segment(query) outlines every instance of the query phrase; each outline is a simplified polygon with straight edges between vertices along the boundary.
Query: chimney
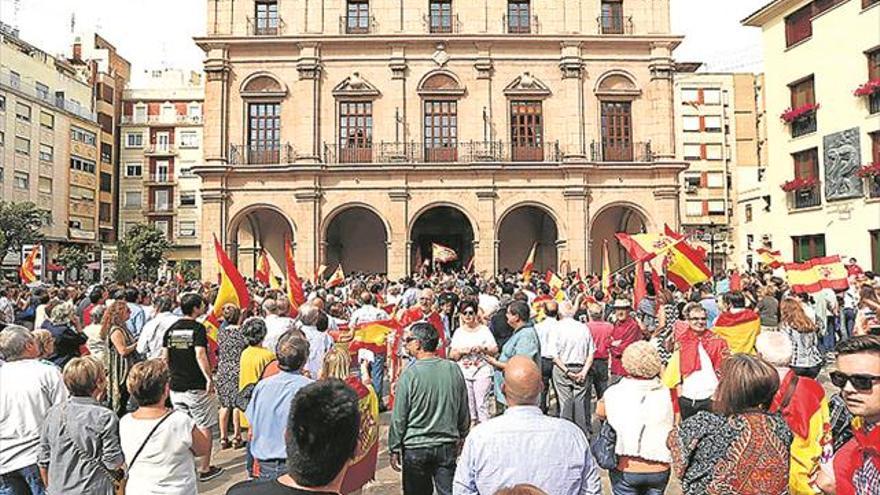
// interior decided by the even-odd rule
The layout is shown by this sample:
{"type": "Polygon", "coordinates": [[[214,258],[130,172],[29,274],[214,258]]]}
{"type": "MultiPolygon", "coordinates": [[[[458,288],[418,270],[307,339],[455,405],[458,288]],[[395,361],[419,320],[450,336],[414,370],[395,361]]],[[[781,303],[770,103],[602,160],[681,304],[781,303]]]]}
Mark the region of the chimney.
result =
{"type": "Polygon", "coordinates": [[[82,47],[81,40],[78,36],[74,41],[73,46],[73,60],[78,61],[82,59],[82,47]]]}

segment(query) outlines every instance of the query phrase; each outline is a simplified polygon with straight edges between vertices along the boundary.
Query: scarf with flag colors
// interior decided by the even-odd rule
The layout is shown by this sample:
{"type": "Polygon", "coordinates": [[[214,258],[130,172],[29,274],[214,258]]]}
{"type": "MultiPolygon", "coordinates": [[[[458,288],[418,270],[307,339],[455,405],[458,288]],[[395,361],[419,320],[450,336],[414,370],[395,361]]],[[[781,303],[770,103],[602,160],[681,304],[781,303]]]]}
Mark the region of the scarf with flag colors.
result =
{"type": "Polygon", "coordinates": [[[698,349],[700,345],[709,357],[716,375],[719,373],[723,360],[731,353],[725,340],[715,335],[711,331],[707,330],[699,334],[688,327],[681,331],[676,331],[675,339],[679,344],[679,349],[674,352],[661,377],[664,384],[670,388],[675,388],[684,378],[701,369],[698,349]]]}
{"type": "Polygon", "coordinates": [[[717,335],[723,338],[727,343],[731,353],[742,353],[755,354],[755,344],[757,336],[760,331],[760,318],[758,314],[749,309],[743,309],[739,311],[726,311],[720,314],[716,320],[712,330],[717,335]]]}
{"type": "Polygon", "coordinates": [[[537,243],[534,243],[526,260],[523,266],[522,270],[523,278],[526,283],[530,282],[532,272],[534,269],[534,261],[536,250],[537,243]]]}
{"type": "Polygon", "coordinates": [[[379,440],[379,399],[371,386],[364,385],[357,377],[350,377],[345,380],[347,385],[355,391],[358,397],[358,405],[360,422],[357,442],[353,456],[346,464],[340,489],[341,493],[352,493],[357,491],[375,478],[376,467],[378,458],[379,440]]]}
{"type": "Polygon", "coordinates": [[[254,279],[261,283],[265,285],[269,285],[270,281],[270,268],[267,255],[265,250],[261,250],[258,260],[257,268],[254,275],[254,279]]]}
{"type": "Polygon", "coordinates": [[[452,248],[436,243],[432,243],[432,261],[435,262],[448,263],[457,259],[458,259],[458,255],[452,248]]]}
{"type": "Polygon", "coordinates": [[[290,313],[292,317],[296,316],[301,305],[306,302],[306,298],[301,280],[298,276],[296,271],[291,242],[289,238],[285,236],[285,256],[287,284],[287,297],[290,303],[290,313]]]}
{"type": "Polygon", "coordinates": [[[27,284],[35,282],[37,278],[35,263],[40,250],[40,245],[38,244],[33,246],[30,252],[23,262],[19,270],[19,275],[22,283],[27,284]]]}
{"type": "Polygon", "coordinates": [[[811,259],[802,263],[785,263],[786,278],[793,291],[797,293],[813,293],[828,288],[838,291],[846,290],[849,286],[847,278],[847,269],[843,264],[839,255],[811,259]]]}
{"type": "Polygon", "coordinates": [[[759,248],[755,251],[758,255],[758,261],[763,264],[768,266],[773,269],[783,266],[781,252],[777,250],[776,251],[765,248],[759,248]]]}
{"type": "MultiPolygon", "coordinates": [[[[214,244],[219,267],[220,284],[211,312],[205,320],[209,347],[209,358],[216,355],[218,343],[217,338],[219,327],[219,321],[225,305],[232,304],[242,310],[248,307],[250,300],[248,290],[243,277],[223,249],[215,235],[214,244]]],[[[212,361],[212,365],[217,364],[212,361]]]]}

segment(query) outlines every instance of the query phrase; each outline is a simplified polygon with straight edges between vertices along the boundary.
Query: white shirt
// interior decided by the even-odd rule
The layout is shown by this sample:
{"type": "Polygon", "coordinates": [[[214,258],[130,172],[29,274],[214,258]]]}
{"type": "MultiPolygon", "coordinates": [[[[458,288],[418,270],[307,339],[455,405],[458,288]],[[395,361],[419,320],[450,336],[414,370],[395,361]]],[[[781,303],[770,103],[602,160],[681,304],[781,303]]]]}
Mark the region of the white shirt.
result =
{"type": "Polygon", "coordinates": [[[194,457],[190,449],[192,445],[192,429],[196,423],[186,414],[176,410],[157,429],[149,439],[133,465],[131,460],[159,419],[135,419],[130,414],[123,417],[119,422],[120,441],[126,463],[129,467],[126,495],[180,495],[197,493],[197,487],[194,457]]]}
{"type": "Polygon", "coordinates": [[[646,380],[624,377],[621,381],[607,389],[603,397],[607,419],[617,434],[615,454],[637,457],[656,462],[671,462],[671,454],[666,444],[668,436],[673,427],[674,419],[673,407],[669,391],[657,378],[646,380]]]}
{"type": "Polygon", "coordinates": [[[168,328],[180,318],[172,313],[171,312],[160,313],[146,323],[138,339],[136,349],[141,354],[147,358],[152,359],[161,357],[163,346],[163,338],[168,328]]]}
{"type": "Polygon", "coordinates": [[[389,315],[383,310],[371,305],[363,305],[353,312],[350,317],[349,324],[350,328],[354,328],[360,324],[388,319],[389,315]]]}
{"type": "MultiPolygon", "coordinates": [[[[460,349],[478,347],[485,347],[490,348],[497,347],[494,337],[486,325],[480,325],[474,330],[469,330],[464,327],[460,327],[454,332],[450,345],[450,349],[460,349]]],[[[463,375],[466,380],[473,380],[477,378],[487,378],[492,376],[493,372],[493,368],[479,354],[469,354],[462,356],[458,363],[463,375]]]]}
{"type": "Polygon", "coordinates": [[[566,318],[557,322],[554,335],[550,342],[550,349],[551,357],[558,357],[564,364],[583,364],[592,356],[595,349],[591,334],[586,325],[571,318],[566,318]]]}
{"type": "Polygon", "coordinates": [[[534,326],[539,339],[541,355],[542,358],[553,358],[551,340],[553,339],[556,331],[556,327],[559,322],[557,319],[548,317],[534,326]]]}
{"type": "Polygon", "coordinates": [[[698,342],[698,352],[700,363],[700,369],[685,377],[682,382],[681,389],[681,396],[693,400],[702,400],[710,398],[714,393],[718,385],[718,379],[709,356],[702,345],[698,342]]]}
{"type": "Polygon", "coordinates": [[[37,463],[38,449],[42,426],[50,406],[67,401],[68,393],[63,381],[60,369],[52,364],[35,359],[24,359],[4,363],[0,368],[0,474],[5,474],[37,463]]]}
{"type": "Polygon", "coordinates": [[[325,355],[332,348],[333,344],[332,337],[325,332],[321,332],[314,326],[302,325],[301,329],[305,335],[309,342],[309,356],[307,361],[306,368],[309,372],[312,379],[317,381],[319,372],[322,366],[325,355]]]}
{"type": "Polygon", "coordinates": [[[281,336],[289,330],[295,328],[295,321],[291,318],[270,314],[266,316],[265,320],[267,331],[262,346],[274,353],[275,352],[277,343],[281,336]]]}

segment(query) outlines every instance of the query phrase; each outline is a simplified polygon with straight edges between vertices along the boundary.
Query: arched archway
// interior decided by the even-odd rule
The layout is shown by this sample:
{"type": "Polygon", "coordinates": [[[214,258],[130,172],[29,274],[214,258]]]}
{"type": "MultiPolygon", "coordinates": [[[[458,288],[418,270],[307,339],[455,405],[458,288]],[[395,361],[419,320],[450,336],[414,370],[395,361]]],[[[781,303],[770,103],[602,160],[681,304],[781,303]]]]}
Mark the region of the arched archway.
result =
{"type": "Polygon", "coordinates": [[[416,218],[412,225],[410,232],[411,249],[410,256],[410,264],[412,272],[418,272],[426,260],[431,260],[432,254],[432,244],[436,243],[451,248],[456,252],[458,259],[445,265],[449,267],[459,267],[469,262],[474,254],[474,241],[475,237],[473,225],[465,213],[457,208],[450,206],[433,206],[421,212],[416,218]]]}
{"type": "Polygon", "coordinates": [[[591,256],[591,272],[600,273],[602,269],[602,251],[603,241],[608,241],[609,263],[612,271],[617,269],[629,262],[629,257],[624,249],[617,240],[614,234],[622,232],[633,234],[647,232],[648,219],[642,212],[632,205],[618,203],[609,206],[601,210],[593,220],[590,232],[590,238],[592,243],[591,256]]]}
{"type": "Polygon", "coordinates": [[[259,205],[244,210],[236,215],[230,223],[227,239],[230,245],[229,253],[242,274],[247,277],[252,277],[256,270],[259,254],[262,249],[266,251],[273,276],[284,276],[285,267],[284,238],[290,238],[293,243],[295,239],[294,228],[288,217],[276,208],[266,205],[259,205]]]}
{"type": "Polygon", "coordinates": [[[558,269],[558,256],[557,251],[558,229],[555,219],[542,207],[531,205],[524,205],[513,208],[504,215],[499,223],[497,232],[498,246],[498,266],[500,270],[507,269],[513,271],[517,271],[521,269],[533,245],[536,245],[535,264],[534,271],[542,273],[549,269],[554,271],[558,269]]]}
{"type": "Polygon", "coordinates": [[[325,252],[323,264],[331,268],[341,263],[346,273],[354,272],[387,273],[387,247],[388,233],[384,222],[377,213],[364,206],[347,206],[331,216],[325,227],[324,234],[325,252]]]}

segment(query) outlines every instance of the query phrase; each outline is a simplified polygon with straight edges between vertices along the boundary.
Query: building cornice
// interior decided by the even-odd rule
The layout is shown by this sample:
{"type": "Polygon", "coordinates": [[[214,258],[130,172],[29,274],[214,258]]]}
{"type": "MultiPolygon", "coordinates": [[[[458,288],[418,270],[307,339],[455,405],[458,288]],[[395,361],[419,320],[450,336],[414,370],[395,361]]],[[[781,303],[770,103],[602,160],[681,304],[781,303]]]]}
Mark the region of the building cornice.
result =
{"type": "Polygon", "coordinates": [[[788,12],[807,4],[810,0],[773,0],[756,11],[741,21],[741,24],[752,27],[761,27],[773,19],[783,15],[788,12]]]}

